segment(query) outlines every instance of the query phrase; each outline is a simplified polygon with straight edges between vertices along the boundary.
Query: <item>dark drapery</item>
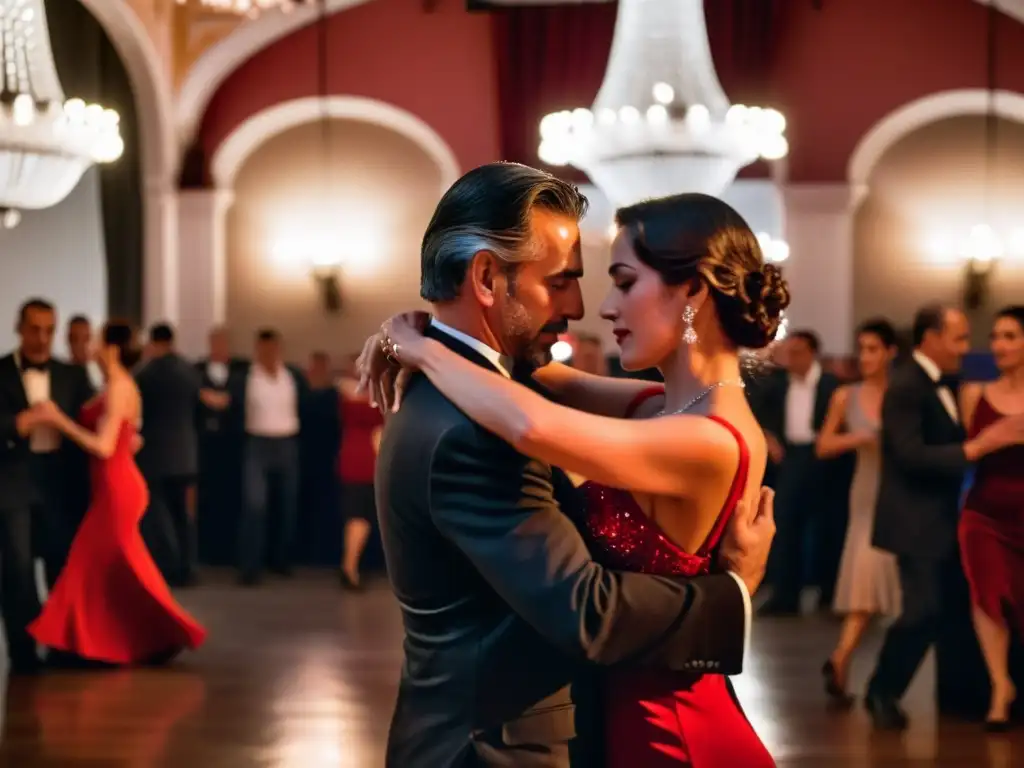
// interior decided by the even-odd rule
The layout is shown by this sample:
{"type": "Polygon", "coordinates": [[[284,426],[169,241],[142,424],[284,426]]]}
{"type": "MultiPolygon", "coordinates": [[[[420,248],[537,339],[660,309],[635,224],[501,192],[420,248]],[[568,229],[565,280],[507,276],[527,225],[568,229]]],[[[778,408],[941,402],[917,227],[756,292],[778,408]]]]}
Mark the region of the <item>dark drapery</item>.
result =
{"type": "MultiPolygon", "coordinates": [[[[502,158],[536,166],[540,119],[549,112],[591,106],[598,92],[607,65],[618,7],[617,3],[554,6],[530,6],[500,9],[493,12],[498,74],[502,158]]],[[[770,105],[772,52],[784,19],[784,0],[705,0],[705,12],[713,59],[724,89],[733,102],[770,105]]],[[[559,175],[583,179],[574,168],[559,168],[559,175]]]]}
{"type": "Polygon", "coordinates": [[[100,25],[78,0],[47,0],[46,9],[57,72],[66,94],[117,110],[121,117],[120,130],[125,142],[125,152],[118,162],[100,167],[101,207],[106,260],[108,295],[107,303],[108,315],[139,323],[142,318],[143,223],[140,139],[133,90],[126,70],[113,45],[100,25]]]}

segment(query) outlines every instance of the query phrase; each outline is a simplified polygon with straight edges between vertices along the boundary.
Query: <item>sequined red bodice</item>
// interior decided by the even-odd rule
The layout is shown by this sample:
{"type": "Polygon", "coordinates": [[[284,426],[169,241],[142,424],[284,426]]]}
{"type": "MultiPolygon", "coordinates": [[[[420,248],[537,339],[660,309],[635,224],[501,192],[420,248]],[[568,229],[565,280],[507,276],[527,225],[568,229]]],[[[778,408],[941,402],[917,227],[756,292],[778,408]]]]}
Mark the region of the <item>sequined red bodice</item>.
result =
{"type": "Polygon", "coordinates": [[[709,535],[695,553],[687,553],[668,538],[658,524],[644,513],[630,492],[586,481],[581,487],[586,503],[584,532],[596,559],[612,569],[666,576],[693,576],[709,572],[713,552],[746,487],[749,465],[749,450],[740,433],[729,423],[715,416],[709,417],[730,431],[738,442],[740,453],[738,468],[727,499],[709,535]]]}

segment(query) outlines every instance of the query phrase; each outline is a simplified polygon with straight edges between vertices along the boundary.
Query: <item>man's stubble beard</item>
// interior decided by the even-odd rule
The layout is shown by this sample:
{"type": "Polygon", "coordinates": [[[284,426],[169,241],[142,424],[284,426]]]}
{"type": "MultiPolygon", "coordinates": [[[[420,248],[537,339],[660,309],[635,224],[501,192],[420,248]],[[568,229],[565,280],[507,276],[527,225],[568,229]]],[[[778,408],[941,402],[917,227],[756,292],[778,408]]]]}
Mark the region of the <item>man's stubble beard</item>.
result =
{"type": "Polygon", "coordinates": [[[502,330],[506,338],[506,342],[516,363],[524,363],[537,367],[541,367],[551,362],[550,347],[540,343],[527,310],[514,296],[514,289],[510,286],[506,304],[501,308],[502,330]]]}

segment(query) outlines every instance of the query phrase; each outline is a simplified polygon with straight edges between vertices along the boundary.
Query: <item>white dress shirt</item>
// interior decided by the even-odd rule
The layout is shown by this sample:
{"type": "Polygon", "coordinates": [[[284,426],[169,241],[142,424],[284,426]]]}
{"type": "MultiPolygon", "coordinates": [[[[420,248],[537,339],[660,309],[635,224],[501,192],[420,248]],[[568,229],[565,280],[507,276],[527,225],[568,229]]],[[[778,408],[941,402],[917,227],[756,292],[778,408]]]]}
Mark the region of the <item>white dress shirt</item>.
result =
{"type": "MultiPolygon", "coordinates": [[[[27,402],[31,406],[51,399],[51,375],[49,369],[45,370],[31,369],[21,370],[21,355],[15,351],[14,359],[19,370],[27,402]]],[[[60,447],[61,440],[60,433],[54,428],[42,425],[33,428],[29,436],[29,445],[31,453],[51,453],[60,447]]],[[[72,419],[78,414],[71,414],[72,419]]]]}
{"type": "Polygon", "coordinates": [[[441,331],[461,342],[480,354],[495,366],[506,377],[511,378],[511,372],[513,368],[513,362],[509,357],[500,353],[481,341],[443,323],[435,319],[431,319],[431,325],[441,331]]]}
{"type": "Polygon", "coordinates": [[[816,437],[813,422],[817,389],[822,373],[821,365],[815,361],[803,378],[790,374],[785,407],[785,441],[792,445],[809,445],[815,442],[816,437]]]}
{"type": "MultiPolygon", "coordinates": [[[[937,388],[937,394],[943,406],[952,420],[956,423],[960,424],[960,417],[955,397],[948,387],[943,385],[937,388]]],[[[921,352],[915,350],[912,355],[914,360],[934,382],[938,383],[942,377],[942,372],[937,364],[921,352]]]]}
{"type": "Polygon", "coordinates": [[[298,399],[295,380],[290,371],[284,366],[279,366],[276,372],[268,372],[261,366],[254,364],[249,373],[246,391],[246,417],[245,421],[246,433],[252,436],[272,438],[294,437],[299,431],[298,399]]]}
{"type": "Polygon", "coordinates": [[[211,382],[217,387],[222,388],[226,386],[229,375],[229,368],[226,363],[214,361],[209,361],[206,366],[206,373],[211,382]]]}
{"type": "MultiPolygon", "coordinates": [[[[510,378],[514,362],[507,356],[503,355],[481,341],[432,318],[431,325],[473,349],[495,365],[501,373],[510,378]]],[[[738,585],[740,589],[744,606],[744,635],[743,660],[749,659],[753,613],[751,597],[743,580],[736,573],[728,572],[738,585]]]]}

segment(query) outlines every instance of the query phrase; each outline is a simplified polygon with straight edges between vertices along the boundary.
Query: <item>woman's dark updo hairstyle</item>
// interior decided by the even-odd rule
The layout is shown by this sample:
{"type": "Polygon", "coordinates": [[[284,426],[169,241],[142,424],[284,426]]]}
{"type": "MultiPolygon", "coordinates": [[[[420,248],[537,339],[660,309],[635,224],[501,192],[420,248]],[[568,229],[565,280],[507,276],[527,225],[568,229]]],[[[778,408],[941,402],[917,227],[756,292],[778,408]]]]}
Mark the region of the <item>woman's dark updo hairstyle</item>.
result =
{"type": "Polygon", "coordinates": [[[879,339],[885,347],[889,349],[899,346],[899,336],[894,326],[887,320],[883,318],[876,318],[864,322],[857,328],[857,335],[868,334],[873,335],[879,339]]]}
{"type": "Polygon", "coordinates": [[[996,319],[1006,318],[1015,320],[1024,333],[1024,305],[1012,305],[1002,308],[996,315],[996,319]]]}
{"type": "Polygon", "coordinates": [[[136,343],[136,333],[134,328],[131,324],[120,321],[110,321],[103,327],[102,338],[104,345],[117,347],[119,351],[119,358],[122,365],[130,369],[141,359],[141,352],[136,343]]]}
{"type": "Polygon", "coordinates": [[[790,302],[789,288],[778,267],[764,261],[759,242],[744,219],[729,205],[715,197],[697,193],[689,193],[642,202],[616,211],[616,223],[626,230],[638,259],[659,273],[665,285],[678,286],[698,278],[707,284],[723,331],[728,339],[739,348],[759,349],[768,346],[775,338],[782,320],[782,314],[790,302]]]}

